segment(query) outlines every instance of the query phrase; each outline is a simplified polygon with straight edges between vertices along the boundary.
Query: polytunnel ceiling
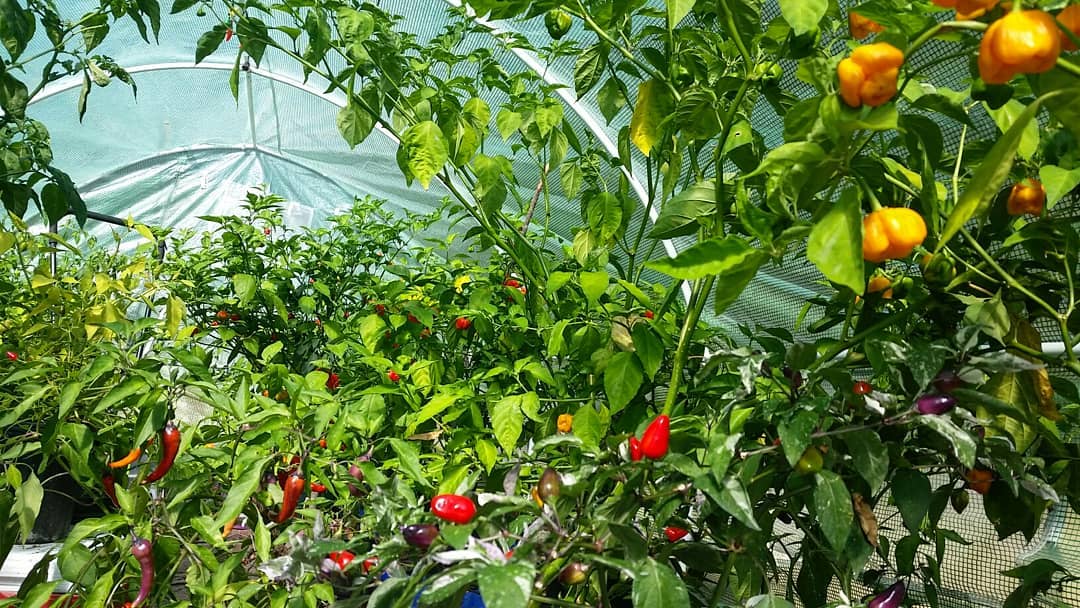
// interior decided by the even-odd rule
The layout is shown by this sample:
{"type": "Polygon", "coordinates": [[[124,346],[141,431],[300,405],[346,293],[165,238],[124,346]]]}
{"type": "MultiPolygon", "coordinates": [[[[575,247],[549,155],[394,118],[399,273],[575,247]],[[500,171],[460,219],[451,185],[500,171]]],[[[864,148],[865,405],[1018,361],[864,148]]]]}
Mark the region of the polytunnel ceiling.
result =
{"type": "MultiPolygon", "coordinates": [[[[145,43],[130,19],[119,20],[96,52],[113,58],[132,73],[138,87],[137,98],[121,82],[93,90],[81,125],[75,109],[82,78],[55,82],[32,102],[30,113],[48,126],[53,139],[55,164],[70,173],[91,210],[164,226],[198,226],[197,216],[235,212],[245,191],[262,182],[292,202],[285,219],[294,225],[316,224],[348,206],[354,194],[388,198],[392,210],[424,212],[434,209],[449,192],[434,181],[429,191],[407,186],[396,164],[397,141],[378,131],[352,151],[337,132],[335,116],[345,97],[324,92],[326,83],[313,76],[307,83],[298,64],[269,50],[258,66],[241,75],[238,102],[232,98],[228,79],[237,52],[236,39],[221,46],[196,67],[193,63],[195,41],[216,22],[190,11],[163,18],[158,43],[145,43]]],[[[567,85],[559,94],[568,108],[563,113],[577,133],[593,133],[599,143],[613,153],[619,129],[630,121],[626,107],[606,126],[594,91],[577,100],[573,90],[574,57],[562,57],[547,65],[531,51],[504,50],[495,38],[503,32],[516,33],[539,48],[549,40],[540,21],[487,23],[494,33],[470,33],[462,49],[489,48],[510,73],[533,68],[546,82],[567,85]]],[[[710,319],[731,330],[738,324],[777,324],[792,320],[807,298],[818,292],[816,272],[802,266],[763,270],[740,299],[722,317],[710,319]]],[[[423,42],[443,32],[460,0],[391,0],[378,3],[387,12],[404,16],[400,26],[423,42]]],[[[567,242],[581,221],[580,202],[560,198],[553,205],[552,229],[567,242]]],[[[529,200],[540,173],[533,162],[519,162],[513,166],[522,198],[529,200]]],[[[63,4],[64,17],[77,18],[96,4],[83,0],[63,4]]],[[[513,153],[497,134],[484,143],[488,154],[513,153]]],[[[692,241],[681,239],[657,249],[657,256],[671,255],[692,241]]],[[[764,134],[770,145],[778,143],[783,123],[774,114],[767,117],[780,126],[764,134]]],[[[577,23],[569,35],[589,44],[592,39],[577,23]]],[[[494,112],[506,99],[489,91],[485,95],[494,112]]],[[[442,235],[451,228],[446,220],[432,228],[442,235]]],[[[635,175],[644,175],[643,159],[636,158],[635,175]]],[[[608,180],[616,180],[619,170],[608,167],[608,180]]],[[[772,6],[762,14],[765,19],[778,12],[772,6]]]]}

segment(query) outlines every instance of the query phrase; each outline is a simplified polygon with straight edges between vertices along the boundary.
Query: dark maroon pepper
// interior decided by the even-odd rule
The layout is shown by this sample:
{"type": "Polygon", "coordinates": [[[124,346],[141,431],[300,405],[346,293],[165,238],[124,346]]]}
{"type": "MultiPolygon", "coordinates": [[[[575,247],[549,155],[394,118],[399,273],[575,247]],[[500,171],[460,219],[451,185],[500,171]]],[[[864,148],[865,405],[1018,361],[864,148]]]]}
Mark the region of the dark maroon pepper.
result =
{"type": "Polygon", "coordinates": [[[956,399],[950,395],[943,395],[925,395],[916,399],[916,409],[920,414],[929,415],[941,415],[949,412],[956,406],[956,399]]]}
{"type": "Polygon", "coordinates": [[[883,592],[871,599],[868,604],[868,608],[899,608],[906,595],[906,584],[902,581],[898,581],[883,592]]]}

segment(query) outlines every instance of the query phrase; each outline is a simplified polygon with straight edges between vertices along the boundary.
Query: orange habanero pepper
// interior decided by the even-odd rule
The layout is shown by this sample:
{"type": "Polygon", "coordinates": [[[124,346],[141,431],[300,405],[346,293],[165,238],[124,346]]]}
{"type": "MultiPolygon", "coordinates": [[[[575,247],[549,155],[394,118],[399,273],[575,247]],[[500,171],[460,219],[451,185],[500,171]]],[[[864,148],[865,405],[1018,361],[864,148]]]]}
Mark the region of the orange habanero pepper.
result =
{"type": "Polygon", "coordinates": [[[914,210],[902,207],[891,207],[876,210],[863,218],[863,256],[865,260],[876,263],[907,257],[927,237],[927,229],[923,218],[914,210]]]}
{"type": "Polygon", "coordinates": [[[1038,180],[1029,179],[1016,183],[1013,187],[1007,201],[1007,214],[1014,216],[1028,214],[1038,216],[1042,213],[1046,200],[1046,189],[1038,180]]]}
{"type": "MultiPolygon", "coordinates": [[[[1075,35],[1080,36],[1080,4],[1074,4],[1067,7],[1058,14],[1056,18],[1059,23],[1075,35]]],[[[1075,42],[1068,36],[1064,32],[1060,32],[1061,44],[1063,49],[1069,51],[1074,51],[1078,48],[1075,42]]]]}
{"type": "Polygon", "coordinates": [[[1042,73],[1051,70],[1055,65],[1061,50],[1061,35],[1053,17],[1045,12],[1036,9],[1011,13],[991,24],[984,36],[980,46],[978,64],[981,78],[988,84],[1005,84],[1018,74],[1042,73]]]}
{"type": "Polygon", "coordinates": [[[849,27],[852,37],[856,39],[864,39],[872,33],[882,32],[885,28],[880,24],[853,11],[849,11],[848,15],[849,19],[849,27]]]}
{"type": "Polygon", "coordinates": [[[873,107],[884,105],[896,94],[898,71],[905,59],[902,51],[887,43],[875,43],[858,47],[851,56],[841,61],[837,70],[840,86],[840,95],[848,106],[855,107],[866,105],[873,107]]]}

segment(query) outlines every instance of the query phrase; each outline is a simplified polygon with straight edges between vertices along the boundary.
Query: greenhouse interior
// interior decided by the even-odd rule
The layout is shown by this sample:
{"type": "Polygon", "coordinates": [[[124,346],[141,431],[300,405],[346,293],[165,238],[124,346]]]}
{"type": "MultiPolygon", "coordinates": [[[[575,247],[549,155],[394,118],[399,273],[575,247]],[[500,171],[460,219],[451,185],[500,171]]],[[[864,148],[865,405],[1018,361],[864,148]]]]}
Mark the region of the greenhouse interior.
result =
{"type": "Polygon", "coordinates": [[[423,608],[721,608],[1080,607],[1080,1],[1054,0],[0,0],[0,468],[0,606],[114,608],[423,608]]]}

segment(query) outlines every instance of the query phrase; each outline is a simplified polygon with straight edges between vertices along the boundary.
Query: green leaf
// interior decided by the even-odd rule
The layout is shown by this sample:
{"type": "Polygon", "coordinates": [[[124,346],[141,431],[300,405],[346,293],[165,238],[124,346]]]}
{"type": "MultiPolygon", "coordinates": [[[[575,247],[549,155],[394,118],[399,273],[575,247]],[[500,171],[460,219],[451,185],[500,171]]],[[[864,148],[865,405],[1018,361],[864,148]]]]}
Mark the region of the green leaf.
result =
{"type": "Polygon", "coordinates": [[[667,10],[668,20],[668,28],[674,28],[693,8],[696,0],[665,0],[667,10]]]}
{"type": "Polygon", "coordinates": [[[59,407],[58,420],[62,422],[65,420],[81,393],[83,386],[83,382],[74,381],[66,383],[61,392],[59,402],[59,407]]]}
{"type": "Polygon", "coordinates": [[[67,213],[68,207],[66,199],[63,195],[59,186],[54,183],[46,183],[42,188],[40,195],[40,199],[46,216],[50,223],[59,222],[67,213]]]}
{"type": "Polygon", "coordinates": [[[746,604],[746,608],[796,608],[793,604],[784,599],[769,595],[758,595],[749,599],[746,604]]]}
{"type": "Polygon", "coordinates": [[[753,530],[761,530],[754,516],[753,506],[747,492],[741,481],[736,476],[728,476],[723,479],[722,485],[718,486],[709,474],[695,478],[694,485],[698,487],[712,500],[725,511],[734,517],[744,525],[753,530]]]}
{"type": "Polygon", "coordinates": [[[843,192],[837,201],[823,218],[812,228],[807,245],[807,257],[829,280],[852,289],[855,293],[860,294],[865,290],[864,275],[864,265],[862,255],[862,223],[859,199],[855,190],[849,189],[843,192]]]}
{"type": "Polygon", "coordinates": [[[579,275],[579,280],[583,292],[590,305],[595,307],[609,286],[610,278],[607,272],[601,271],[592,272],[588,271],[582,271],[579,275]]]}
{"type": "Polygon", "coordinates": [[[838,475],[830,471],[824,470],[816,474],[816,486],[814,492],[814,505],[818,521],[825,537],[834,550],[839,553],[843,551],[852,530],[853,512],[851,498],[843,481],[838,475]]]}
{"type": "Polygon", "coordinates": [[[923,424],[941,435],[952,445],[953,451],[960,463],[969,468],[974,467],[977,448],[977,443],[972,435],[955,424],[946,416],[928,415],[921,415],[918,420],[923,424]]]}
{"type": "Polygon", "coordinates": [[[110,569],[99,578],[95,582],[89,593],[83,598],[81,598],[80,605],[84,608],[105,608],[107,600],[113,591],[114,575],[114,570],[110,569]]]}
{"type": "Polygon", "coordinates": [[[648,236],[653,239],[666,239],[695,234],[700,227],[699,220],[716,212],[716,188],[714,180],[707,180],[694,185],[668,200],[663,206],[648,236]]]}
{"type": "Polygon", "coordinates": [[[222,43],[226,34],[227,26],[223,24],[218,24],[209,31],[203,34],[196,43],[195,60],[196,64],[200,63],[208,56],[215,52],[222,43]]]}
{"type": "Polygon", "coordinates": [[[647,323],[635,323],[631,331],[631,335],[635,350],[636,357],[641,363],[644,372],[652,380],[662,365],[665,352],[663,344],[647,323]]]}
{"type": "Polygon", "coordinates": [[[345,43],[362,42],[368,40],[374,31],[375,24],[373,15],[366,11],[362,12],[348,7],[339,7],[336,14],[338,32],[345,43]]]}
{"type": "Polygon", "coordinates": [[[643,371],[633,352],[619,352],[611,357],[604,372],[604,387],[613,413],[620,411],[631,402],[638,392],[643,382],[643,371]]]}
{"type": "Polygon", "coordinates": [[[818,423],[818,416],[808,411],[802,411],[792,418],[781,423],[778,428],[782,448],[789,464],[793,466],[798,462],[811,442],[811,435],[818,423]]]}
{"type": "Polygon", "coordinates": [[[425,487],[431,487],[423,472],[420,462],[419,455],[419,450],[416,444],[397,438],[389,438],[391,446],[398,458],[399,468],[407,475],[425,487]]]}
{"type": "Polygon", "coordinates": [[[241,459],[237,464],[238,473],[236,479],[231,485],[222,506],[215,519],[215,526],[221,528],[238,516],[249,502],[252,495],[259,489],[263,476],[263,472],[274,456],[270,455],[256,458],[241,459]]]}
{"type": "Polygon", "coordinates": [[[597,92],[597,104],[608,125],[615,118],[626,104],[626,97],[620,84],[619,80],[613,77],[608,79],[597,92]]]}
{"type": "Polygon", "coordinates": [[[783,17],[792,28],[795,35],[799,36],[815,30],[828,9],[828,0],[780,0],[779,4],[783,17]]]}
{"type": "Polygon", "coordinates": [[[672,112],[673,101],[670,92],[663,82],[652,80],[640,83],[638,91],[638,95],[630,124],[630,140],[647,158],[655,145],[660,141],[661,133],[661,124],[672,112]]]}
{"type": "Polygon", "coordinates": [[[608,48],[604,42],[598,42],[579,53],[575,64],[574,77],[575,89],[578,99],[582,97],[597,84],[603,75],[605,66],[607,62],[608,48]]]}
{"type": "Polygon", "coordinates": [[[53,592],[60,581],[48,581],[34,585],[23,599],[20,605],[23,608],[41,608],[47,605],[53,592]]]}
{"type": "MultiPolygon", "coordinates": [[[[652,558],[648,558],[635,565],[633,576],[632,601],[634,608],[689,608],[690,604],[689,594],[681,578],[666,564],[661,564],[652,558]]],[[[485,603],[488,597],[484,595],[485,603]]]]}
{"type": "Polygon", "coordinates": [[[496,125],[498,130],[504,141],[516,132],[522,124],[523,119],[521,114],[505,107],[500,109],[496,117],[496,125]]]}
{"type": "Polygon", "coordinates": [[[477,581],[485,606],[489,608],[522,608],[528,604],[531,596],[536,573],[533,564],[519,560],[504,564],[490,564],[477,571],[477,581]]]}
{"type": "Polygon", "coordinates": [[[401,145],[407,165],[409,170],[426,190],[429,186],[431,181],[442,169],[449,157],[447,142],[437,124],[429,120],[417,124],[410,127],[402,134],[401,145]]]}
{"type": "Polygon", "coordinates": [[[701,89],[693,89],[680,99],[675,113],[675,117],[678,127],[687,138],[693,140],[708,140],[721,132],[721,118],[718,111],[719,105],[715,94],[711,90],[701,89]]]}
{"type": "Polygon", "coordinates": [[[920,530],[923,522],[929,511],[931,499],[931,486],[930,481],[924,474],[912,469],[900,469],[894,474],[892,488],[892,495],[897,507],[908,530],[915,532],[920,530]]]}
{"type": "Polygon", "coordinates": [[[764,253],[750,246],[745,240],[735,236],[729,236],[722,239],[714,239],[702,242],[680,252],[676,258],[657,260],[648,263],[647,267],[678,279],[695,280],[715,275],[722,280],[729,274],[737,274],[751,266],[756,271],[765,258],[764,253]]]}
{"type": "Polygon", "coordinates": [[[285,345],[279,340],[270,344],[263,349],[260,355],[260,358],[263,362],[268,363],[273,360],[276,355],[281,352],[285,345]]]}
{"type": "Polygon", "coordinates": [[[180,325],[186,313],[186,307],[184,301],[178,297],[170,294],[166,303],[166,321],[165,325],[168,336],[175,338],[178,334],[180,325]]]}
{"type": "Polygon", "coordinates": [[[13,509],[19,522],[21,531],[21,541],[25,543],[34,525],[39,513],[44,495],[43,487],[35,474],[31,472],[22,482],[20,486],[15,490],[15,501],[13,509]]]}
{"type": "Polygon", "coordinates": [[[395,578],[391,577],[381,583],[377,586],[366,604],[367,608],[393,608],[402,597],[412,588],[410,579],[405,577],[399,577],[395,578]]]}
{"type": "Polygon", "coordinates": [[[495,445],[486,439],[479,439],[475,445],[477,456],[481,463],[489,475],[498,459],[498,451],[495,445]]]}
{"type": "Polygon", "coordinates": [[[364,141],[371,133],[376,123],[376,119],[371,112],[354,99],[350,98],[347,104],[339,110],[337,117],[337,128],[351,149],[364,141]]]}
{"type": "Polygon", "coordinates": [[[941,94],[933,93],[920,96],[912,105],[916,107],[936,112],[966,125],[973,127],[975,126],[963,105],[952,98],[941,94]]]}
{"type": "Polygon", "coordinates": [[[1047,194],[1046,207],[1051,210],[1055,205],[1080,184],[1080,167],[1068,170],[1052,165],[1042,165],[1040,169],[1040,180],[1044,186],[1047,194]]]}
{"type": "Polygon", "coordinates": [[[614,194],[604,192],[590,197],[587,202],[586,213],[590,229],[601,241],[606,243],[619,236],[620,230],[623,224],[623,208],[621,202],[614,194]]]}
{"type": "Polygon", "coordinates": [[[493,431],[499,444],[507,455],[511,455],[523,430],[524,416],[521,407],[521,395],[513,395],[502,398],[490,406],[490,415],[493,431]]]}
{"type": "Polygon", "coordinates": [[[588,448],[593,451],[597,450],[604,431],[602,422],[594,406],[590,404],[584,404],[574,415],[572,426],[573,435],[579,438],[584,444],[588,448]]]}
{"type": "Polygon", "coordinates": [[[186,10],[199,3],[201,0],[174,0],[169,14],[177,14],[186,10]]]}
{"type": "Polygon", "coordinates": [[[257,282],[254,276],[246,274],[237,274],[232,277],[233,287],[239,301],[239,306],[245,306],[250,302],[257,292],[257,282]]]}
{"type": "Polygon", "coordinates": [[[872,492],[877,493],[886,479],[889,468],[889,459],[888,452],[875,432],[868,430],[862,430],[844,435],[844,440],[852,457],[852,464],[856,470],[870,486],[872,492]]]}
{"type": "Polygon", "coordinates": [[[1009,175],[1023,136],[1028,125],[1038,112],[1041,103],[1049,97],[1059,94],[1061,90],[1048,93],[1032,102],[1023,112],[1016,116],[1008,130],[999,138],[985,157],[966,187],[948,218],[934,252],[939,253],[969,220],[983,215],[987,210],[991,201],[1001,189],[1009,175]]]}
{"type": "Polygon", "coordinates": [[[784,171],[796,164],[812,164],[822,161],[826,156],[824,149],[818,144],[811,142],[794,142],[784,144],[770,151],[762,160],[758,167],[752,172],[745,175],[744,179],[765,173],[784,171]]]}
{"type": "MultiPolygon", "coordinates": [[[[1000,130],[1004,133],[1008,131],[1023,114],[1026,108],[1023,104],[1013,98],[998,109],[994,109],[984,104],[986,110],[1000,130]]],[[[1023,129],[1017,149],[1017,155],[1028,160],[1036,151],[1039,143],[1039,126],[1037,121],[1027,120],[1023,129]]]]}
{"type": "Polygon", "coordinates": [[[542,105],[536,108],[533,119],[540,133],[541,137],[545,137],[563,121],[563,107],[561,103],[554,99],[549,99],[542,105]]]}

